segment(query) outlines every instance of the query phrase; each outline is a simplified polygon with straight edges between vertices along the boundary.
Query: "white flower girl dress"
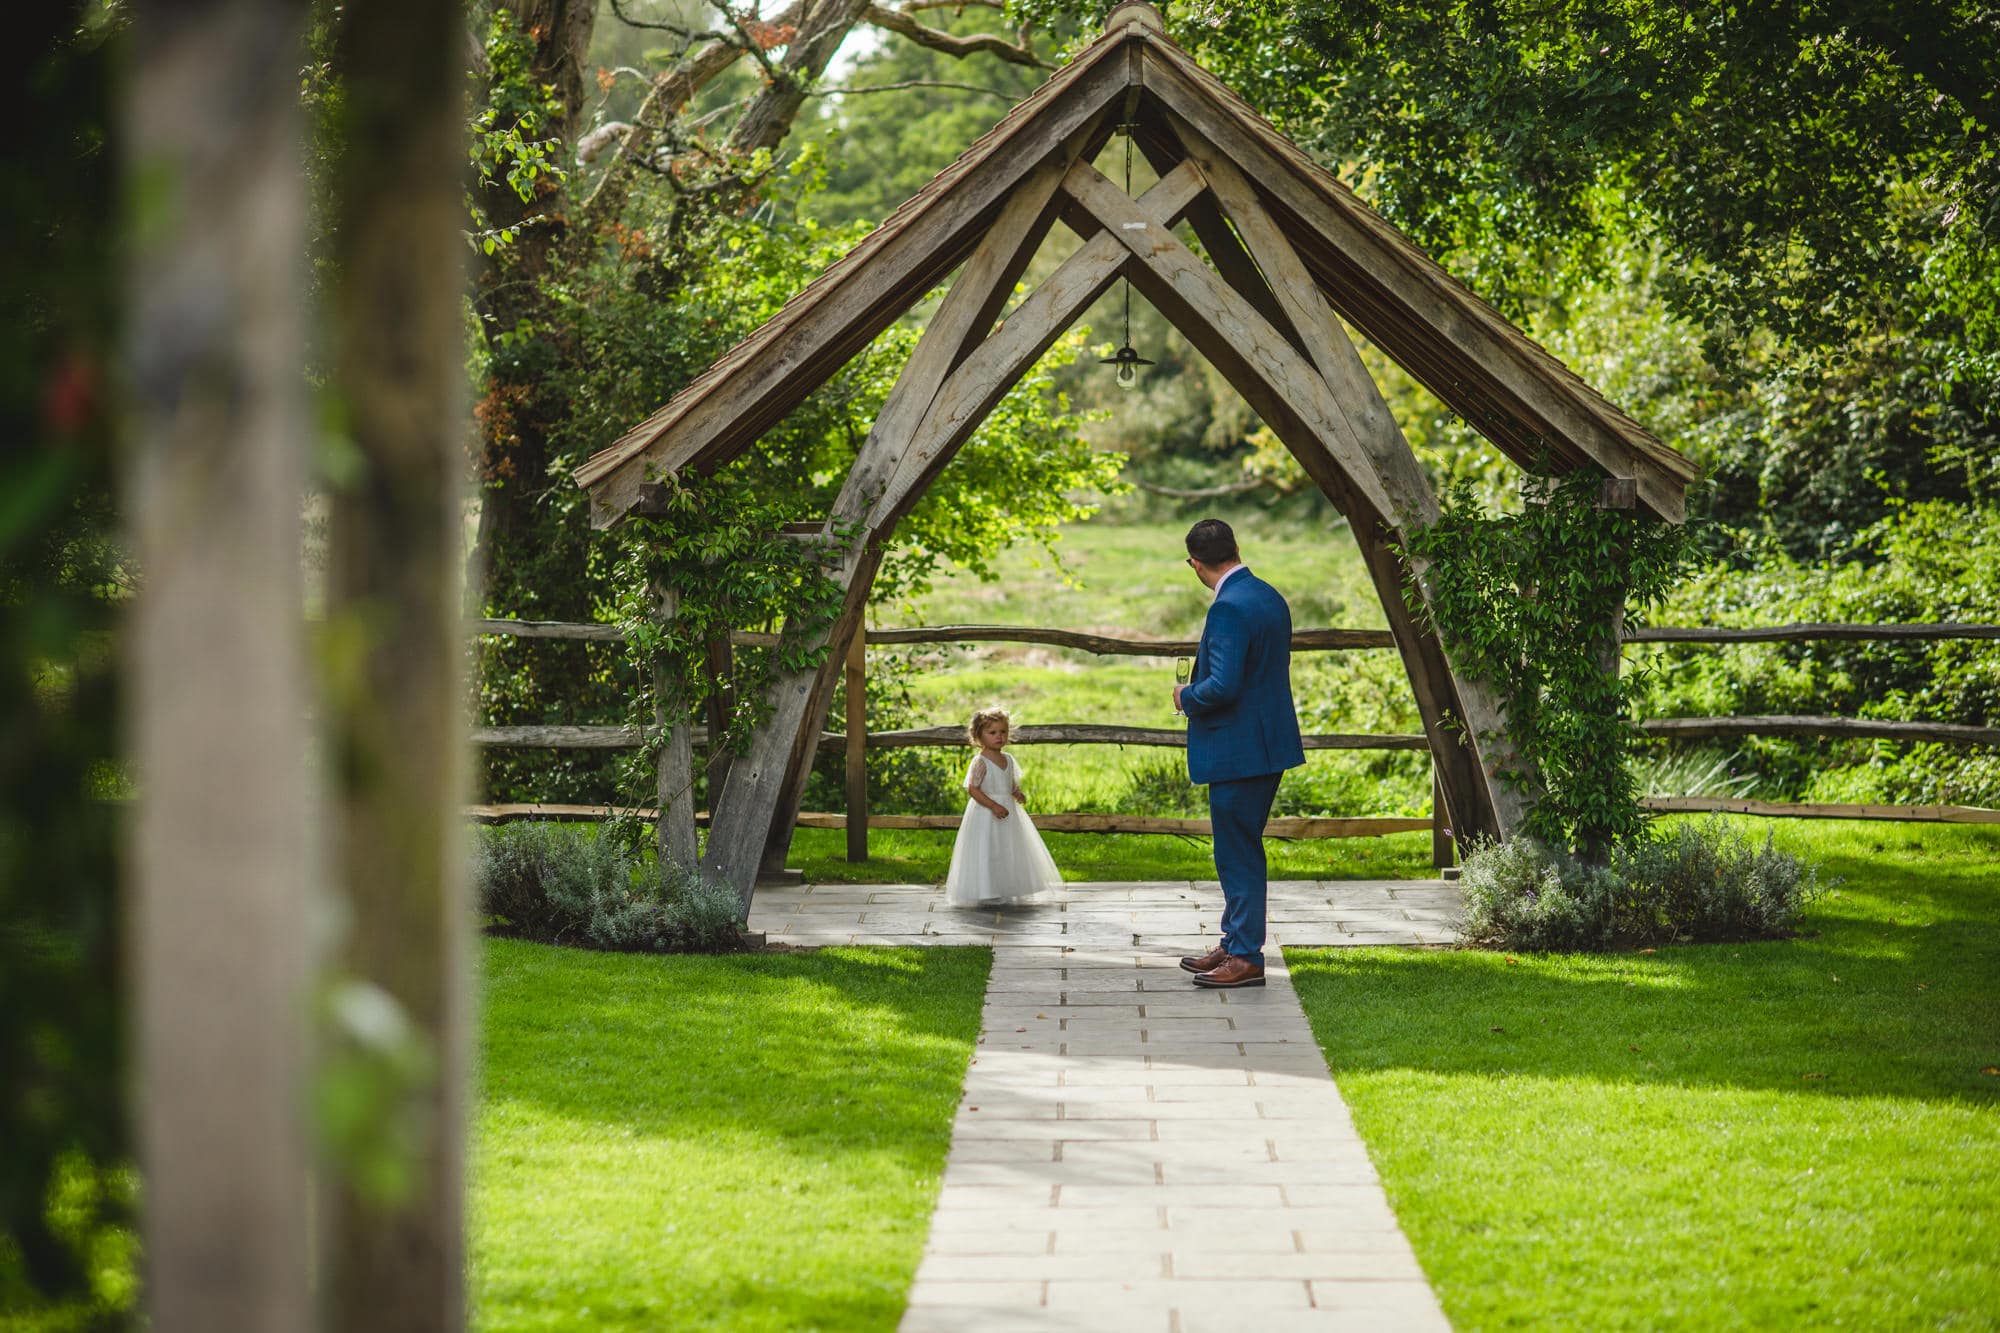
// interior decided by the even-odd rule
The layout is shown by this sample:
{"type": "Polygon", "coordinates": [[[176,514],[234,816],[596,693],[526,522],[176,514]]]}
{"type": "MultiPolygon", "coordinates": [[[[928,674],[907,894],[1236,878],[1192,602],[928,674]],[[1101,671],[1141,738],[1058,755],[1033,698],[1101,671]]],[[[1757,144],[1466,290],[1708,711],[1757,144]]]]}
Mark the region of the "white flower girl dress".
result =
{"type": "Polygon", "coordinates": [[[966,907],[1027,900],[1061,886],[1062,877],[1033,823],[1013,795],[1022,775],[1017,761],[1005,755],[995,764],[982,753],[973,760],[964,783],[968,790],[975,787],[1010,813],[1003,820],[978,802],[968,799],[945,884],[947,900],[952,907],[966,907]]]}

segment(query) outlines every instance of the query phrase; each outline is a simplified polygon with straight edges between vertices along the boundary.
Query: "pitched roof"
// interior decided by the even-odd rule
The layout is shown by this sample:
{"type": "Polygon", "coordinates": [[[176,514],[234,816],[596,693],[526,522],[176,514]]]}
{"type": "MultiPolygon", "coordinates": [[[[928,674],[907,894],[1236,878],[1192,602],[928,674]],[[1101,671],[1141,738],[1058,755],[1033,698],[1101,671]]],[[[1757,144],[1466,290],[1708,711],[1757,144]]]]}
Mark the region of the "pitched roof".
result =
{"type": "Polygon", "coordinates": [[[1184,119],[1236,159],[1341,316],[1519,463],[1530,463],[1545,449],[1569,466],[1593,465],[1637,480],[1640,498],[1653,511],[1677,519],[1694,464],[1656,438],[1445,270],[1166,36],[1152,7],[1129,0],[1109,15],[1105,32],[782,309],[655,413],[577,469],[574,478],[591,492],[597,522],[612,523],[633,505],[647,476],[721,465],[806,397],[962,262],[1013,187],[1074,134],[1109,134],[1107,111],[1136,88],[1140,117],[1184,119]]]}

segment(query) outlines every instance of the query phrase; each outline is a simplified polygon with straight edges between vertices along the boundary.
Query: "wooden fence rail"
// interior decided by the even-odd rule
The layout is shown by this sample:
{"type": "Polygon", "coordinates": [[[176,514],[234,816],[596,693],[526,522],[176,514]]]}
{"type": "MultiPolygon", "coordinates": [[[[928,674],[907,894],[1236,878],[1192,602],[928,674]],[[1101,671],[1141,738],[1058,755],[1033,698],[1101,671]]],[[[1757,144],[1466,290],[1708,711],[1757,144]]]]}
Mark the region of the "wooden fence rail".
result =
{"type": "MultiPolygon", "coordinates": [[[[1716,739],[1761,735],[2000,745],[2000,727],[1820,716],[1762,716],[1649,719],[1636,724],[1647,736],[1673,739],[1716,739]]],[[[1032,626],[950,625],[865,630],[848,649],[847,683],[850,708],[862,694],[866,646],[1000,642],[1045,645],[1107,656],[1168,657],[1193,655],[1197,641],[1130,638],[1032,626]]],[[[802,812],[801,827],[847,827],[849,859],[866,859],[868,828],[956,828],[959,816],[868,815],[862,754],[867,749],[967,745],[962,727],[940,726],[858,734],[821,733],[821,750],[846,750],[846,798],[852,816],[802,812]]],[[[1752,642],[2000,640],[2000,625],[1941,622],[1928,624],[1805,623],[1749,628],[1652,626],[1635,628],[1622,636],[1625,643],[1748,643],[1752,642]]],[[[1967,807],[1798,804],[1700,798],[1650,798],[1644,804],[1654,811],[1717,811],[1813,818],[1845,818],[1977,823],[2000,822],[2000,813],[1967,807]]],[[[655,742],[653,731],[628,725],[496,726],[474,729],[474,743],[491,747],[571,749],[628,749],[655,742]]],[[[1085,724],[1019,726],[1012,739],[1021,744],[1104,744],[1185,748],[1184,729],[1085,724]]],[[[1271,837],[1343,837],[1430,828],[1438,865],[1450,864],[1450,840],[1437,819],[1280,819],[1270,822],[1271,837]]],[[[1073,813],[1043,815],[1037,825],[1049,831],[1207,833],[1207,820],[1073,813]]],[[[472,623],[477,634],[603,642],[623,641],[623,631],[613,624],[484,619],[472,623]]],[[[1293,633],[1294,652],[1388,649],[1396,645],[1386,629],[1312,629],[1293,633]]],[[[1319,734],[1303,737],[1308,750],[1426,750],[1426,737],[1406,734],[1319,734]]],[[[580,813],[605,807],[476,806],[474,817],[492,822],[531,817],[607,817],[580,813]],[[530,815],[527,810],[572,812],[565,815],[530,815]]],[[[774,646],[776,634],[742,631],[729,635],[733,646],[774,646]]],[[[694,745],[707,745],[708,728],[692,728],[694,745]]]]}
{"type": "MultiPolygon", "coordinates": [[[[1642,806],[1656,813],[1728,813],[1769,817],[2000,825],[2000,810],[1948,805],[1900,805],[1773,802],[1733,798],[1644,797],[1642,806]]],[[[1278,817],[1268,821],[1267,836],[1275,838],[1363,837],[1434,829],[1433,817],[1278,817]]],[[[1051,813],[1034,815],[1037,827],[1046,832],[1136,832],[1201,836],[1210,833],[1209,820],[1096,813],[1051,813]]],[[[657,810],[554,803],[509,803],[467,806],[466,814],[473,822],[494,825],[523,821],[602,821],[627,813],[649,822],[657,817],[657,810]]],[[[870,828],[913,830],[956,830],[963,816],[947,815],[869,815],[867,822],[870,828]]],[[[840,812],[801,812],[799,827],[847,829],[849,820],[840,812]]],[[[697,822],[705,825],[710,817],[706,811],[697,814],[697,822]]]]}
{"type": "MultiPolygon", "coordinates": [[[[1734,717],[1649,719],[1636,724],[1647,736],[1672,739],[1703,739],[1763,735],[2000,745],[2000,728],[1836,717],[1771,715],[1734,717]]],[[[629,749],[652,743],[654,732],[628,725],[486,726],[473,730],[474,743],[496,748],[629,749]]],[[[1015,744],[1102,744],[1186,748],[1186,734],[1183,729],[1134,727],[1102,724],[1053,724],[1018,726],[1011,734],[1015,744]]],[[[1302,737],[1307,750],[1426,750],[1429,742],[1420,734],[1370,734],[1326,733],[1302,737]]],[[[866,732],[864,742],[868,749],[968,746],[963,727],[945,726],[866,732]]],[[[833,750],[845,746],[845,732],[822,732],[819,748],[833,750]]],[[[692,728],[693,744],[707,745],[707,728],[692,728]]]]}
{"type": "MultiPolygon", "coordinates": [[[[1755,628],[1682,627],[1639,627],[1622,636],[1625,643],[1738,643],[1747,642],[2000,640],[2000,625],[1944,622],[1929,624],[1874,624],[1807,623],[1755,628]]],[[[1030,626],[955,625],[867,630],[868,646],[978,642],[1028,643],[1070,648],[1102,655],[1167,657],[1193,654],[1197,641],[1128,638],[1030,626]]],[[[614,624],[497,619],[474,620],[473,633],[484,635],[614,642],[624,639],[621,629],[614,624]]],[[[1293,651],[1306,652],[1393,648],[1393,638],[1386,629],[1315,629],[1294,632],[1293,651]]],[[[773,646],[779,638],[773,634],[738,630],[730,639],[737,646],[773,646]]]]}

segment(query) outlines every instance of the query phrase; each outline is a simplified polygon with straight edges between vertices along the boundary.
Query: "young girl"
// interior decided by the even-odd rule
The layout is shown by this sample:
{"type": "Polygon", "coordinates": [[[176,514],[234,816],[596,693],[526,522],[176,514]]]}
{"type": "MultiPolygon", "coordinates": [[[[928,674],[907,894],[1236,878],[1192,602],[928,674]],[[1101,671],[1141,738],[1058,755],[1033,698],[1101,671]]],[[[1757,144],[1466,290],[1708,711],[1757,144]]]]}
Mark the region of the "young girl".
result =
{"type": "Polygon", "coordinates": [[[977,750],[964,783],[969,797],[945,885],[949,905],[966,907],[1029,899],[1062,883],[1058,869],[1021,804],[1020,767],[1005,751],[1011,726],[1005,711],[991,709],[975,712],[967,731],[977,750]]]}

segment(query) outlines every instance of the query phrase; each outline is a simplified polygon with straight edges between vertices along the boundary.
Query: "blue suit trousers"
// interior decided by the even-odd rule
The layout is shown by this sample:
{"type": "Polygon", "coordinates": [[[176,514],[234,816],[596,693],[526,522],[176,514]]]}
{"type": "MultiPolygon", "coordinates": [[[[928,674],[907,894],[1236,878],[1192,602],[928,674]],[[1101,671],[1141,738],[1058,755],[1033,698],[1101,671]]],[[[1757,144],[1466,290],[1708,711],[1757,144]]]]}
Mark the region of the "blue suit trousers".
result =
{"type": "Polygon", "coordinates": [[[1209,784],[1208,796],[1214,843],[1214,859],[1224,898],[1222,922],[1223,944],[1228,952],[1262,966],[1266,929],[1267,861],[1262,835],[1282,777],[1281,772],[1209,784]]]}

